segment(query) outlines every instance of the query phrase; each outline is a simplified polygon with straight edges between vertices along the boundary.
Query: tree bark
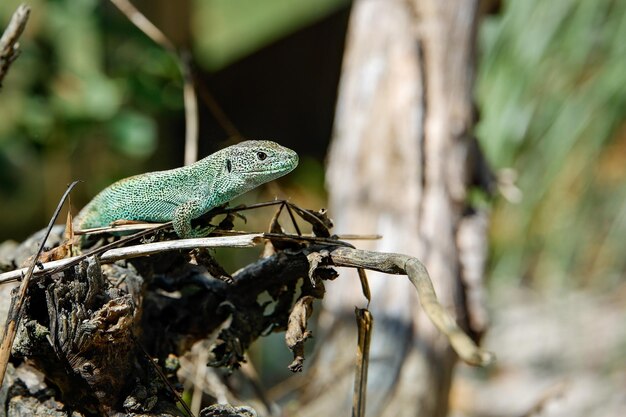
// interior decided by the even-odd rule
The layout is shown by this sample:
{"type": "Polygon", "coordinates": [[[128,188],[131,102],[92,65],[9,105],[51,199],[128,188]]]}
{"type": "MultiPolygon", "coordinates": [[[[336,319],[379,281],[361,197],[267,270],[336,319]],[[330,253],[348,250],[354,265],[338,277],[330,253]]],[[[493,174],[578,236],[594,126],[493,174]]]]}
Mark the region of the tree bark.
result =
{"type": "MultiPolygon", "coordinates": [[[[383,235],[383,239],[373,242],[368,249],[406,253],[421,259],[429,271],[440,299],[461,325],[477,338],[484,330],[487,322],[483,304],[482,280],[487,248],[487,214],[468,205],[468,192],[473,185],[488,185],[488,175],[472,133],[476,117],[472,95],[475,67],[475,36],[478,23],[479,0],[361,0],[354,3],[349,27],[336,115],[334,138],[329,152],[327,178],[330,211],[333,215],[337,233],[375,233],[383,235]]],[[[456,357],[448,343],[425,316],[407,282],[383,280],[370,273],[374,332],[371,349],[367,405],[369,416],[442,416],[447,413],[448,396],[456,357]]],[[[345,348],[356,344],[353,315],[354,305],[364,306],[365,302],[356,278],[331,282],[324,302],[327,312],[320,319],[321,331],[328,336],[316,363],[318,371],[306,391],[304,401],[311,400],[299,415],[310,416],[331,412],[336,415],[347,415],[347,410],[338,410],[338,392],[344,392],[343,408],[349,407],[355,349],[345,348]]]]}

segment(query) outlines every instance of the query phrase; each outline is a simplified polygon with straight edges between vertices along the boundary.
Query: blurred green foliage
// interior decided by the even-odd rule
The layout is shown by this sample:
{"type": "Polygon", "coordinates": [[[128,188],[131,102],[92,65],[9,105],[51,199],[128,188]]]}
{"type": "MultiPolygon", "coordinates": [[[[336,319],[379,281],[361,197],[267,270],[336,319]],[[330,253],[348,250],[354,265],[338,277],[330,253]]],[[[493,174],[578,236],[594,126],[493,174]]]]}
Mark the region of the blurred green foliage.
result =
{"type": "Polygon", "coordinates": [[[497,168],[514,167],[523,196],[519,203],[498,202],[494,212],[492,276],[495,281],[509,283],[520,281],[547,287],[576,286],[588,284],[606,286],[623,279],[626,269],[626,86],[626,2],[608,0],[586,1],[554,1],[526,0],[505,2],[502,15],[486,20],[481,29],[480,38],[483,56],[479,67],[478,96],[482,115],[478,134],[493,166],[497,168]]]}
{"type": "MultiPolygon", "coordinates": [[[[73,195],[78,207],[104,186],[119,178],[157,167],[158,162],[150,159],[159,144],[158,120],[166,119],[173,112],[180,114],[182,107],[181,80],[175,60],[141,33],[107,2],[92,0],[30,1],[31,17],[21,41],[22,53],[7,75],[0,96],[0,240],[11,237],[18,239],[42,226],[52,211],[67,184],[76,178],[87,180],[73,195]]],[[[12,0],[0,3],[0,22],[6,22],[20,2],[12,0]]]]}

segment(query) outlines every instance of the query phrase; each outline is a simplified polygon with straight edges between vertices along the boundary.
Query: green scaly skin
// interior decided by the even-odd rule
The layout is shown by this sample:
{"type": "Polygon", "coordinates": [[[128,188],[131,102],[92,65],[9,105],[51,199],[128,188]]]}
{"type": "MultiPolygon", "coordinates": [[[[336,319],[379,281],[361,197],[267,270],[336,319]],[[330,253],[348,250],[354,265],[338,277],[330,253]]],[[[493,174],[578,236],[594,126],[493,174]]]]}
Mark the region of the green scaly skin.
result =
{"type": "Polygon", "coordinates": [[[163,171],[147,173],[123,179],[106,188],[81,210],[74,223],[81,229],[104,227],[117,220],[124,220],[154,222],[165,222],[172,221],[175,232],[182,238],[205,236],[208,229],[193,229],[190,221],[209,211],[262,184],[282,176],[293,170],[298,165],[298,155],[293,151],[270,141],[245,141],[221,150],[189,166],[163,171]]]}

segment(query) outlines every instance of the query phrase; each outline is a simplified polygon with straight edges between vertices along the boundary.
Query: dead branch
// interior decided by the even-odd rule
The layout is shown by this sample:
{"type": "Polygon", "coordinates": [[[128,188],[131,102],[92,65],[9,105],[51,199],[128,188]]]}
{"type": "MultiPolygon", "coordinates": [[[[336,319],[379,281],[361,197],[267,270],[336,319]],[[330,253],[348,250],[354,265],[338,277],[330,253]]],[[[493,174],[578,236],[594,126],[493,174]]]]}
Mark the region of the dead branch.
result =
{"type": "MultiPolygon", "coordinates": [[[[416,289],[425,311],[450,342],[461,358],[474,365],[485,365],[493,356],[481,350],[463,333],[437,299],[427,272],[418,260],[406,255],[379,253],[355,249],[334,237],[301,236],[278,233],[248,233],[250,234],[156,242],[120,247],[138,236],[126,237],[80,256],[41,264],[41,270],[35,272],[38,284],[29,286],[29,303],[25,304],[21,329],[13,352],[16,357],[26,357],[64,392],[86,405],[85,411],[120,412],[120,400],[126,413],[142,413],[150,415],[179,415],[169,382],[160,382],[151,360],[137,361],[137,351],[145,349],[144,356],[164,361],[168,356],[184,354],[196,342],[217,333],[208,349],[208,365],[216,367],[238,368],[251,342],[272,331],[285,331],[285,339],[294,356],[292,371],[301,371],[304,359],[303,343],[311,336],[306,326],[316,299],[324,298],[325,290],[324,281],[336,278],[335,266],[369,269],[394,274],[407,274],[416,289]],[[213,259],[208,249],[218,247],[248,247],[263,243],[273,246],[272,255],[251,264],[231,276],[213,259]],[[261,294],[269,294],[275,308],[269,309],[258,301],[261,294]]],[[[329,235],[325,213],[299,209],[295,212],[303,216],[325,236],[329,235]]],[[[0,274],[0,283],[21,276],[22,270],[0,274]]],[[[143,237],[168,226],[163,225],[137,234],[143,237]]],[[[154,236],[161,239],[166,237],[160,230],[154,236]]]]}
{"type": "Polygon", "coordinates": [[[19,38],[24,30],[30,14],[30,8],[22,3],[17,9],[12,16],[8,26],[0,38],[0,87],[2,86],[2,82],[11,64],[18,57],[20,52],[19,47],[19,38]]]}
{"type": "Polygon", "coordinates": [[[435,293],[432,282],[425,267],[418,259],[405,255],[389,253],[383,253],[361,250],[345,247],[340,247],[331,251],[330,256],[333,265],[363,268],[391,274],[406,274],[417,290],[420,302],[425,312],[438,329],[448,338],[452,346],[461,359],[472,365],[485,366],[493,362],[495,358],[493,354],[480,349],[460,328],[454,319],[439,302],[435,293]]]}
{"type": "MultiPolygon", "coordinates": [[[[176,240],[142,244],[120,248],[109,249],[99,256],[100,263],[108,264],[123,260],[147,256],[172,251],[189,250],[201,248],[209,248],[228,247],[233,248],[252,247],[259,243],[263,238],[283,238],[287,240],[299,239],[304,241],[307,237],[292,236],[286,235],[279,237],[272,234],[262,233],[254,233],[231,236],[225,236],[176,240]]],[[[61,272],[67,267],[75,264],[77,260],[85,259],[85,254],[40,264],[38,270],[34,272],[34,276],[42,276],[53,272],[61,272]]],[[[6,283],[20,279],[28,268],[22,268],[0,274],[0,284],[6,283]]]]}

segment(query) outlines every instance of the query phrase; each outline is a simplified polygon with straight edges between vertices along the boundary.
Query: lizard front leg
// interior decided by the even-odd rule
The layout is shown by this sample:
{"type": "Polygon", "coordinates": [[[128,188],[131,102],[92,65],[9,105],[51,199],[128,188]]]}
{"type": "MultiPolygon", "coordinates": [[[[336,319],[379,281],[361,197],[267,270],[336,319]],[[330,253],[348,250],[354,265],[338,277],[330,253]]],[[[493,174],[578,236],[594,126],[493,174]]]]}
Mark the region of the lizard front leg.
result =
{"type": "Polygon", "coordinates": [[[199,228],[194,230],[191,224],[191,220],[203,214],[203,206],[199,200],[189,200],[176,208],[173,214],[172,223],[175,231],[179,237],[184,238],[204,237],[209,233],[212,227],[199,228]]]}

